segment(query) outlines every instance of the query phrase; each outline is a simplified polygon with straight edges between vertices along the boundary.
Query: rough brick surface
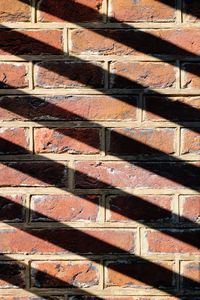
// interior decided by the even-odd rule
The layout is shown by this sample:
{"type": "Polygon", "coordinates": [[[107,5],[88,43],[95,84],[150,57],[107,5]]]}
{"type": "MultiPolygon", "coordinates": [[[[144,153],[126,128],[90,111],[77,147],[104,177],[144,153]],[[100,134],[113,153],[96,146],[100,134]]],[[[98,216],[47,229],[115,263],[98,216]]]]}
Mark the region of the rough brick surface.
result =
{"type": "Polygon", "coordinates": [[[184,154],[188,153],[199,154],[200,152],[200,135],[199,128],[192,128],[190,129],[182,129],[181,133],[182,135],[182,153],[184,154]]]}
{"type": "Polygon", "coordinates": [[[111,7],[110,7],[112,19],[110,19],[114,22],[115,21],[134,22],[139,21],[152,21],[150,22],[166,21],[171,22],[169,21],[174,21],[175,17],[175,4],[176,6],[175,0],[169,1],[172,7],[169,7],[167,4],[153,0],[132,1],[128,0],[112,0],[110,4],[111,7]]]}
{"type": "Polygon", "coordinates": [[[95,128],[58,128],[54,129],[42,128],[38,128],[35,132],[35,149],[37,153],[48,152],[61,153],[65,152],[72,153],[98,153],[100,150],[100,133],[99,129],[95,128]]]}
{"type": "Polygon", "coordinates": [[[0,221],[3,222],[21,222],[25,220],[25,210],[24,206],[25,202],[25,198],[24,196],[12,195],[0,195],[0,208],[1,206],[0,215],[0,221]]]}
{"type": "Polygon", "coordinates": [[[99,196],[95,195],[69,196],[71,195],[37,195],[32,197],[32,203],[31,220],[34,221],[77,221],[98,221],[98,213],[99,209],[98,205],[99,201],[99,196]]]}
{"type": "Polygon", "coordinates": [[[0,137],[1,141],[0,154],[12,154],[27,153],[28,147],[28,130],[25,128],[0,128],[0,137]]]}
{"type": "Polygon", "coordinates": [[[200,220],[200,197],[198,196],[183,196],[181,203],[182,205],[182,213],[181,211],[182,220],[185,222],[190,220],[194,222],[196,222],[200,220]]]}
{"type": "Polygon", "coordinates": [[[39,21],[46,22],[78,22],[78,23],[82,22],[101,21],[102,19],[102,0],[92,0],[94,1],[82,0],[75,1],[73,0],[68,1],[62,0],[58,2],[60,3],[56,3],[52,0],[41,0],[43,1],[38,1],[39,3],[38,7],[40,11],[39,14],[39,21]]]}
{"type": "Polygon", "coordinates": [[[188,262],[183,264],[183,276],[181,279],[181,287],[185,289],[190,290],[194,289],[196,290],[200,290],[200,275],[199,277],[200,271],[200,262],[188,262]],[[192,279],[193,281],[198,283],[199,284],[194,284],[192,285],[190,280],[187,280],[187,278],[192,279]]]}
{"type": "Polygon", "coordinates": [[[50,287],[58,287],[56,288],[63,287],[90,287],[98,285],[99,280],[98,267],[96,264],[89,261],[78,262],[74,261],[58,261],[54,262],[34,262],[32,265],[32,286],[37,287],[45,288],[50,287]]]}
{"type": "Polygon", "coordinates": [[[23,264],[23,263],[12,261],[0,261],[0,288],[13,287],[18,287],[22,288],[25,287],[25,267],[23,264]]]}
{"type": "Polygon", "coordinates": [[[18,0],[15,0],[13,3],[13,0],[4,0],[0,1],[0,22],[25,22],[30,21],[31,13],[30,2],[29,0],[25,0],[22,2],[18,0]]]}
{"type": "Polygon", "coordinates": [[[28,75],[27,77],[28,70],[27,66],[25,64],[13,63],[0,63],[0,87],[1,89],[12,88],[23,88],[28,87],[28,75]]]}
{"type": "Polygon", "coordinates": [[[199,77],[200,73],[199,72],[199,68],[200,64],[198,63],[185,63],[181,65],[184,71],[183,79],[182,88],[187,89],[199,89],[200,87],[199,77]]]}

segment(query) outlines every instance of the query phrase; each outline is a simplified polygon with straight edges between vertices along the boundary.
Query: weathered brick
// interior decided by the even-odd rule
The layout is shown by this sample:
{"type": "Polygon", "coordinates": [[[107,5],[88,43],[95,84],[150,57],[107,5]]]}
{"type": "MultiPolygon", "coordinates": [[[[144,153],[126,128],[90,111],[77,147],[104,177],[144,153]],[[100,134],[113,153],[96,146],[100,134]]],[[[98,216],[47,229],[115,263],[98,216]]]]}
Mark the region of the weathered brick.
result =
{"type": "Polygon", "coordinates": [[[149,95],[144,97],[144,119],[147,120],[157,121],[158,120],[170,120],[189,121],[200,120],[200,97],[173,97],[157,96],[149,95]]]}
{"type": "Polygon", "coordinates": [[[164,195],[141,195],[137,196],[119,195],[110,195],[107,199],[107,205],[109,209],[107,216],[107,221],[124,221],[128,222],[132,221],[149,222],[163,222],[171,220],[172,214],[172,196],[164,195]]]}
{"type": "Polygon", "coordinates": [[[129,230],[119,229],[115,230],[103,229],[90,229],[86,230],[66,229],[32,229],[24,231],[15,229],[0,229],[0,240],[1,238],[0,251],[3,253],[17,253],[58,254],[78,253],[83,254],[98,254],[119,253],[123,254],[135,252],[135,244],[136,234],[135,230],[129,230]]]}
{"type": "Polygon", "coordinates": [[[63,164],[51,162],[26,162],[12,163],[8,163],[0,164],[0,186],[64,186],[66,182],[65,174],[66,172],[65,166],[63,164]]]}
{"type": "Polygon", "coordinates": [[[161,232],[154,231],[150,230],[146,230],[144,233],[144,237],[148,245],[147,249],[148,253],[152,253],[165,254],[169,253],[190,254],[200,254],[198,237],[199,235],[199,229],[168,229],[166,230],[161,230],[161,232]]]}
{"type": "Polygon", "coordinates": [[[181,220],[185,222],[187,221],[187,219],[191,221],[196,222],[200,220],[200,196],[194,195],[190,195],[192,196],[183,196],[181,199],[181,204],[182,208],[181,211],[181,215],[182,219],[181,220]]]}
{"type": "Polygon", "coordinates": [[[14,287],[18,287],[23,288],[25,285],[25,267],[22,263],[15,261],[0,261],[0,288],[14,287]]]}
{"type": "Polygon", "coordinates": [[[116,22],[117,21],[131,22],[140,21],[157,22],[162,21],[166,21],[170,22],[175,20],[175,9],[176,1],[174,0],[170,0],[170,6],[164,3],[153,0],[132,1],[128,0],[112,0],[111,3],[111,9],[110,7],[112,19],[111,20],[116,22]]]}
{"type": "Polygon", "coordinates": [[[60,288],[65,287],[88,287],[97,286],[99,282],[99,276],[98,272],[99,272],[97,264],[90,261],[67,261],[45,262],[36,261],[32,263],[32,286],[42,288],[56,288],[54,287],[60,288]]]}
{"type": "Polygon", "coordinates": [[[162,154],[167,153],[173,154],[175,150],[175,143],[174,139],[175,137],[175,133],[174,129],[170,128],[148,128],[144,129],[136,128],[121,128],[113,129],[108,130],[108,152],[112,154],[121,155],[139,155],[143,158],[149,154],[153,154],[157,156],[160,154],[159,151],[162,151],[162,154]]]}
{"type": "Polygon", "coordinates": [[[154,56],[167,55],[195,56],[200,54],[199,44],[200,40],[200,33],[198,29],[157,29],[152,30],[118,29],[98,29],[92,30],[79,28],[72,31],[70,47],[70,50],[72,54],[92,55],[96,54],[101,55],[133,55],[150,54],[154,56]]]}
{"type": "Polygon", "coordinates": [[[182,154],[190,154],[188,153],[195,154],[199,154],[200,152],[200,129],[198,128],[185,129],[187,128],[181,130],[181,143],[182,141],[181,147],[182,145],[181,150],[182,154]]]}
{"type": "Polygon", "coordinates": [[[116,62],[111,64],[110,87],[113,88],[120,88],[124,89],[129,88],[136,88],[140,89],[145,88],[170,88],[168,87],[174,88],[176,79],[175,70],[174,66],[167,64],[169,63],[153,62],[116,62]]]}
{"type": "Polygon", "coordinates": [[[0,195],[0,221],[3,222],[20,222],[24,221],[24,213],[25,211],[24,206],[25,198],[24,196],[14,195],[0,195]]]}
{"type": "Polygon", "coordinates": [[[73,153],[99,153],[100,149],[100,130],[96,128],[57,128],[53,129],[45,128],[39,128],[35,130],[35,149],[37,153],[49,152],[60,153],[64,152],[73,153]]]}
{"type": "Polygon", "coordinates": [[[22,97],[14,96],[0,96],[0,120],[22,120],[26,119],[41,120],[82,120],[86,119],[95,120],[135,120],[136,118],[137,97],[133,95],[129,96],[119,95],[121,96],[97,96],[42,96],[38,97],[30,96],[22,97]]]}
{"type": "Polygon", "coordinates": [[[4,89],[9,88],[9,89],[16,88],[23,88],[28,87],[28,78],[27,73],[28,75],[28,69],[26,65],[25,64],[15,63],[0,63],[0,89],[4,89]]]}
{"type": "Polygon", "coordinates": [[[200,288],[200,262],[188,262],[186,263],[182,263],[183,273],[181,277],[181,287],[182,289],[191,290],[199,290],[200,288]]]}
{"type": "Polygon", "coordinates": [[[0,22],[26,22],[30,21],[31,16],[31,12],[30,1],[28,0],[23,0],[23,2],[22,2],[18,0],[12,1],[14,0],[1,0],[0,3],[0,22]]]}
{"type": "MultiPolygon", "coordinates": [[[[148,297],[141,297],[125,296],[121,296],[123,297],[117,296],[110,297],[106,296],[108,297],[101,297],[101,299],[106,300],[150,300],[150,298],[148,297]]],[[[99,300],[99,297],[97,296],[91,296],[78,295],[74,296],[70,296],[69,299],[72,300],[99,300]]],[[[178,300],[180,299],[175,299],[178,300]]]]}
{"type": "Polygon", "coordinates": [[[191,0],[183,0],[183,3],[184,11],[187,15],[184,16],[184,21],[197,22],[199,22],[200,20],[200,2],[197,0],[189,1],[191,0]]]}
{"type": "Polygon", "coordinates": [[[27,55],[31,54],[35,55],[48,54],[62,54],[63,50],[62,41],[62,30],[53,30],[47,29],[49,30],[18,30],[14,31],[10,30],[0,30],[0,41],[1,39],[0,55],[10,55],[8,54],[17,55],[27,55]]]}
{"type": "Polygon", "coordinates": [[[0,128],[0,154],[16,154],[27,153],[28,151],[28,129],[26,128],[0,128]]]}
{"type": "Polygon", "coordinates": [[[43,295],[45,296],[41,295],[43,296],[0,296],[0,300],[62,300],[65,298],[62,296],[57,296],[55,295],[51,296],[43,295]]]}
{"type": "Polygon", "coordinates": [[[31,220],[34,221],[93,221],[98,221],[99,199],[98,195],[82,195],[77,196],[67,195],[37,195],[32,197],[32,203],[31,220]]]}
{"type": "Polygon", "coordinates": [[[75,170],[76,168],[75,178],[76,188],[134,188],[138,189],[143,188],[177,188],[190,187],[197,188],[199,184],[198,176],[200,176],[199,164],[160,162],[151,162],[153,163],[145,162],[138,163],[128,162],[109,162],[84,161],[80,162],[75,162],[75,170]]]}
{"type": "Polygon", "coordinates": [[[160,289],[165,288],[172,288],[174,284],[173,280],[172,263],[168,262],[159,261],[155,262],[131,261],[132,260],[120,261],[116,262],[107,262],[107,272],[106,285],[109,286],[132,287],[143,288],[148,286],[152,286],[160,289]]]}
{"type": "Polygon", "coordinates": [[[39,15],[39,21],[44,22],[76,22],[80,23],[81,22],[102,21],[102,0],[95,0],[91,1],[85,0],[67,0],[69,1],[63,0],[59,0],[59,4],[52,0],[44,0],[39,2],[38,9],[40,10],[39,15]]]}
{"type": "Polygon", "coordinates": [[[51,88],[72,87],[87,87],[102,88],[104,80],[104,72],[100,63],[92,62],[88,63],[84,62],[60,61],[44,61],[46,62],[41,62],[37,64],[37,68],[36,87],[51,88]]]}
{"type": "Polygon", "coordinates": [[[196,63],[184,63],[182,64],[182,68],[184,71],[183,77],[182,88],[187,89],[199,89],[200,87],[200,82],[199,78],[200,74],[199,68],[200,70],[200,63],[194,62],[196,63]]]}

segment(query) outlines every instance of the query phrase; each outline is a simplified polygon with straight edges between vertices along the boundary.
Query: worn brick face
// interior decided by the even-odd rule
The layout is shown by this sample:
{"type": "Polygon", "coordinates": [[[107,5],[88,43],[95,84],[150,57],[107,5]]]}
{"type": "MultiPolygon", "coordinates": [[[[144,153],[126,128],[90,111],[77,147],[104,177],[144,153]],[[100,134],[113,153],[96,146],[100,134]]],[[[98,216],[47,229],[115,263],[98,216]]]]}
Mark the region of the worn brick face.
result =
{"type": "Polygon", "coordinates": [[[194,289],[196,290],[200,290],[200,262],[187,262],[182,264],[183,272],[183,277],[181,277],[181,287],[185,289],[190,290],[194,289]],[[191,280],[193,280],[194,283],[192,284],[191,280]]]}
{"type": "Polygon", "coordinates": [[[23,2],[16,0],[15,1],[11,0],[3,0],[1,1],[0,2],[0,22],[26,22],[30,21],[31,14],[30,1],[28,0],[24,0],[23,2]]]}
{"type": "Polygon", "coordinates": [[[199,128],[193,128],[189,129],[183,129],[181,130],[182,144],[182,153],[185,154],[199,154],[200,152],[200,133],[199,128]]]}
{"type": "Polygon", "coordinates": [[[98,266],[94,263],[89,261],[82,261],[84,262],[78,261],[79,262],[73,261],[58,261],[54,262],[32,262],[32,286],[36,287],[45,288],[49,287],[53,288],[58,287],[56,288],[63,287],[88,287],[97,286],[99,282],[98,266]]]}
{"type": "Polygon", "coordinates": [[[25,287],[25,268],[24,264],[19,262],[13,261],[0,261],[0,288],[5,288],[10,287],[8,288],[15,287],[21,288],[25,287]]]}
{"type": "Polygon", "coordinates": [[[0,208],[1,206],[0,215],[0,221],[3,222],[21,222],[25,220],[25,210],[24,206],[25,202],[25,196],[15,195],[0,195],[0,208]]]}
{"type": "Polygon", "coordinates": [[[181,198],[181,202],[182,208],[181,213],[182,221],[187,222],[191,221],[196,222],[200,220],[200,196],[195,195],[193,196],[184,196],[181,198]]]}
{"type": "Polygon", "coordinates": [[[12,154],[27,153],[28,151],[28,132],[27,128],[2,128],[4,127],[0,128],[0,137],[1,141],[0,154],[12,154]]]}
{"type": "Polygon", "coordinates": [[[15,63],[2,63],[1,61],[0,66],[0,87],[1,89],[23,88],[28,87],[28,69],[27,65],[23,64],[15,63]]]}

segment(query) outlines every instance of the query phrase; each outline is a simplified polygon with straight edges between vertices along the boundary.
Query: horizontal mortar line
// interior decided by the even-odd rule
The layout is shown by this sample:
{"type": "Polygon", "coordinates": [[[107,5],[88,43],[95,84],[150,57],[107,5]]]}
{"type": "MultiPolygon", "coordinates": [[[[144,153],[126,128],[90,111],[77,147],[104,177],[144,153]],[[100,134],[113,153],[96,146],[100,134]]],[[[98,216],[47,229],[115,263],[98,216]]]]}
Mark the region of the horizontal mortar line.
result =
{"type": "Polygon", "coordinates": [[[98,29],[96,28],[105,29],[178,29],[199,28],[199,23],[197,22],[190,22],[178,23],[171,21],[173,22],[147,22],[143,21],[143,22],[121,22],[106,23],[100,22],[76,23],[76,24],[68,22],[45,22],[47,23],[41,22],[34,23],[28,22],[23,22],[17,23],[3,22],[0,24],[0,28],[5,29],[6,26],[9,29],[59,29],[63,30],[64,28],[71,29],[98,29]]]}
{"type": "Polygon", "coordinates": [[[94,154],[90,153],[86,154],[66,153],[55,154],[51,153],[49,154],[37,153],[30,155],[31,154],[23,155],[22,154],[4,155],[0,154],[0,162],[6,163],[12,161],[13,163],[18,162],[44,162],[50,160],[54,160],[55,163],[59,161],[65,162],[67,163],[73,159],[77,161],[85,161],[89,162],[95,161],[102,162],[106,161],[107,162],[123,162],[125,161],[134,163],[141,162],[164,162],[168,163],[173,162],[177,162],[179,159],[178,163],[185,162],[193,163],[200,160],[200,154],[193,155],[195,154],[184,154],[182,155],[170,154],[170,158],[164,156],[169,155],[164,153],[160,155],[156,154],[147,155],[143,154],[137,155],[120,155],[116,157],[111,155],[104,156],[103,151],[102,154],[94,154]]]}
{"type": "MultiPolygon", "coordinates": [[[[134,255],[129,254],[125,255],[115,254],[104,254],[98,255],[88,254],[84,255],[84,257],[77,254],[59,254],[59,256],[56,254],[9,254],[9,257],[2,254],[1,256],[0,254],[0,261],[4,261],[17,260],[23,261],[25,260],[34,261],[38,260],[39,261],[68,261],[72,260],[75,261],[96,260],[114,260],[120,258],[124,259],[125,258],[129,259],[133,261],[139,261],[140,259],[134,257],[134,255]]],[[[141,255],[140,257],[142,261],[142,259],[151,260],[158,260],[158,259],[162,261],[174,261],[174,259],[178,259],[184,262],[187,261],[191,261],[198,262],[199,260],[199,255],[191,254],[163,254],[157,253],[159,254],[153,254],[141,255]]]]}
{"type": "Polygon", "coordinates": [[[15,88],[11,89],[0,89],[0,95],[7,95],[5,96],[14,95],[18,96],[21,95],[25,95],[25,93],[31,95],[41,95],[39,96],[51,95],[53,94],[54,96],[59,95],[85,95],[128,95],[132,94],[134,95],[138,93],[146,94],[150,94],[150,95],[159,93],[163,95],[178,96],[200,96],[200,89],[178,89],[174,88],[156,89],[151,89],[147,88],[141,89],[120,89],[104,90],[102,89],[96,90],[93,88],[84,88],[80,89],[75,87],[73,88],[49,88],[43,89],[35,88],[34,90],[26,89],[15,88]]]}
{"type": "MultiPolygon", "coordinates": [[[[125,188],[121,188],[120,191],[117,188],[115,189],[74,189],[70,192],[68,188],[59,189],[61,188],[58,188],[49,186],[45,187],[37,186],[31,187],[27,186],[23,186],[17,187],[10,186],[8,187],[0,187],[0,194],[8,194],[6,195],[19,193],[20,194],[28,194],[28,193],[32,195],[44,194],[48,194],[65,195],[72,195],[72,197],[75,193],[77,195],[94,194],[99,194],[112,195],[110,194],[119,195],[123,195],[128,193],[133,196],[138,195],[171,195],[175,194],[182,195],[198,195],[198,191],[193,191],[195,190],[186,188],[184,189],[151,189],[145,188],[135,189],[125,188]]],[[[200,189],[199,187],[199,191],[200,193],[200,189]]]]}
{"type": "Polygon", "coordinates": [[[200,58],[198,57],[186,57],[179,55],[160,55],[160,57],[154,57],[150,55],[122,55],[124,56],[116,55],[99,55],[93,54],[89,55],[85,54],[79,55],[74,55],[73,50],[72,52],[71,50],[69,55],[65,54],[61,55],[22,55],[18,57],[14,55],[0,55],[0,61],[6,63],[14,62],[45,61],[55,60],[60,61],[75,61],[76,63],[76,58],[79,59],[83,60],[87,62],[91,62],[98,61],[96,62],[106,61],[110,62],[115,61],[120,61],[127,62],[125,61],[131,62],[129,61],[138,62],[165,62],[172,61],[181,60],[181,62],[200,62],[200,58]],[[73,59],[72,57],[73,54],[73,59]]]}
{"type": "Polygon", "coordinates": [[[191,224],[187,223],[179,223],[175,221],[166,222],[160,223],[154,223],[148,222],[142,225],[138,222],[107,222],[103,223],[99,222],[86,222],[88,221],[82,222],[64,222],[60,221],[56,222],[48,222],[46,221],[44,222],[19,223],[0,223],[0,230],[7,229],[13,229],[13,224],[16,229],[24,230],[33,229],[60,229],[66,229],[66,226],[70,226],[70,230],[74,228],[77,229],[102,229],[117,230],[115,229],[126,230],[136,229],[139,227],[145,229],[155,230],[160,229],[195,229],[199,228],[200,222],[191,224]]]}

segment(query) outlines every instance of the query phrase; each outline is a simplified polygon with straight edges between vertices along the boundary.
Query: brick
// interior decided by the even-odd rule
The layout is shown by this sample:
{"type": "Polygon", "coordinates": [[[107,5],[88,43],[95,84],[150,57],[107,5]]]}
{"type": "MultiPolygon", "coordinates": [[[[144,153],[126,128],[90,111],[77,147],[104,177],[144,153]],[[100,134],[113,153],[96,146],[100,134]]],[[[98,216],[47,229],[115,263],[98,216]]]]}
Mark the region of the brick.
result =
{"type": "MultiPolygon", "coordinates": [[[[148,297],[139,297],[125,296],[121,296],[123,297],[117,296],[110,297],[106,296],[108,297],[101,297],[101,299],[106,300],[152,300],[148,297]]],[[[91,296],[78,295],[74,296],[70,296],[69,299],[72,300],[99,300],[99,297],[97,296],[91,296]]],[[[175,299],[178,300],[180,299],[175,299]]]]}
{"type": "Polygon", "coordinates": [[[200,33],[198,29],[158,29],[150,30],[148,29],[136,30],[130,27],[130,29],[97,29],[93,30],[87,29],[74,29],[71,33],[71,37],[70,50],[72,54],[93,55],[136,55],[147,54],[155,56],[162,55],[166,57],[166,55],[196,56],[200,54],[199,44],[200,40],[200,33]]]}
{"type": "Polygon", "coordinates": [[[200,129],[198,128],[185,129],[187,128],[181,130],[181,136],[182,146],[181,150],[182,154],[200,154],[200,129]]]}
{"type": "Polygon", "coordinates": [[[62,39],[62,30],[36,30],[18,30],[14,31],[8,30],[0,30],[0,41],[1,39],[0,55],[31,55],[54,54],[63,54],[62,39]]]}
{"type": "Polygon", "coordinates": [[[0,195],[0,222],[20,222],[24,221],[24,215],[25,211],[24,206],[25,198],[24,196],[14,195],[0,195]]]}
{"type": "Polygon", "coordinates": [[[65,173],[66,173],[65,166],[59,163],[49,162],[21,162],[17,163],[8,163],[0,164],[0,175],[1,173],[0,182],[0,186],[64,186],[66,182],[65,173]]]}
{"type": "Polygon", "coordinates": [[[0,150],[0,154],[18,154],[27,153],[28,151],[28,129],[26,128],[0,128],[0,144],[1,142],[0,150]]]}
{"type": "Polygon", "coordinates": [[[107,272],[106,285],[114,287],[114,286],[127,287],[143,288],[148,286],[152,286],[159,289],[166,288],[173,288],[174,283],[173,280],[172,263],[168,262],[146,262],[126,260],[127,261],[119,261],[117,262],[112,261],[107,263],[107,272]],[[154,276],[151,275],[154,274],[154,276]]]}
{"type": "Polygon", "coordinates": [[[182,86],[180,86],[184,89],[199,89],[200,87],[200,83],[199,78],[200,74],[199,70],[200,66],[200,63],[194,62],[196,63],[186,63],[182,64],[182,68],[184,72],[183,77],[183,79],[182,86]]]}
{"type": "Polygon", "coordinates": [[[7,89],[18,88],[23,88],[28,87],[28,69],[26,65],[25,64],[13,63],[0,63],[0,89],[4,89],[9,88],[7,89]]]}
{"type": "Polygon", "coordinates": [[[136,128],[123,128],[115,129],[113,128],[108,131],[108,153],[119,155],[141,155],[142,158],[149,154],[156,155],[156,158],[159,154],[161,155],[165,153],[171,154],[175,152],[175,144],[174,140],[175,136],[175,131],[171,128],[148,128],[144,129],[136,128]],[[158,152],[162,150],[162,153],[158,152]]]}
{"type": "Polygon", "coordinates": [[[107,205],[109,209],[107,216],[107,221],[113,222],[120,221],[130,222],[131,221],[138,221],[143,223],[146,222],[163,222],[171,220],[172,216],[172,196],[164,195],[141,195],[137,196],[119,195],[111,195],[107,197],[107,205]]]}
{"type": "Polygon", "coordinates": [[[38,97],[32,96],[21,97],[17,96],[0,96],[0,120],[24,120],[28,119],[37,120],[82,120],[86,119],[95,120],[135,120],[136,118],[137,97],[133,95],[127,96],[122,95],[118,96],[67,96],[42,96],[38,97]]]}
{"type": "Polygon", "coordinates": [[[26,22],[30,21],[31,15],[31,11],[30,2],[29,0],[25,0],[22,2],[18,0],[15,0],[13,3],[13,0],[1,0],[0,3],[0,22],[26,22]]]}
{"type": "Polygon", "coordinates": [[[168,253],[191,254],[198,254],[200,253],[199,248],[198,235],[199,237],[199,229],[169,229],[167,230],[161,230],[161,232],[154,231],[150,230],[146,230],[144,233],[145,241],[146,241],[148,245],[147,249],[148,253],[166,254],[168,253]]]}
{"type": "Polygon", "coordinates": [[[184,21],[195,22],[199,22],[200,20],[199,15],[200,17],[200,4],[198,0],[192,0],[194,1],[187,0],[183,0],[184,13],[189,14],[184,16],[184,21]]]}
{"type": "Polygon", "coordinates": [[[181,277],[181,287],[182,289],[191,290],[199,290],[200,288],[200,262],[186,262],[188,263],[184,263],[182,267],[183,269],[183,273],[181,277]]]}
{"type": "Polygon", "coordinates": [[[166,21],[171,22],[175,20],[175,0],[169,1],[170,2],[170,6],[164,3],[153,0],[132,1],[128,0],[112,0],[111,3],[111,17],[112,15],[111,21],[115,21],[113,22],[120,21],[129,22],[144,21],[153,22],[166,21]]]}
{"type": "Polygon", "coordinates": [[[195,195],[193,196],[183,196],[181,200],[182,207],[181,212],[181,220],[185,222],[189,221],[196,222],[200,220],[200,196],[195,195]]]}
{"type": "Polygon", "coordinates": [[[40,10],[39,15],[39,21],[44,22],[76,22],[80,23],[81,22],[102,21],[102,0],[95,0],[91,1],[85,0],[80,0],[76,1],[72,0],[68,1],[64,0],[59,1],[59,4],[56,4],[54,0],[44,0],[39,2],[38,9],[40,10]]]}
{"type": "Polygon", "coordinates": [[[99,195],[81,195],[77,196],[69,195],[36,195],[31,198],[32,203],[31,218],[32,221],[67,221],[65,222],[74,221],[86,221],[90,222],[98,220],[99,202],[99,195]]]}
{"type": "Polygon", "coordinates": [[[96,128],[57,128],[53,129],[45,128],[39,128],[35,130],[35,136],[34,140],[35,144],[35,151],[39,153],[52,153],[50,152],[59,153],[67,152],[70,153],[88,153],[86,154],[95,153],[99,153],[100,149],[100,130],[96,128]]]}
{"type": "Polygon", "coordinates": [[[79,287],[88,287],[97,286],[99,282],[99,277],[98,272],[99,272],[97,264],[90,261],[64,261],[48,262],[44,261],[44,262],[37,261],[32,263],[32,286],[40,288],[56,288],[54,287],[61,288],[66,287],[70,288],[79,287]]]}
{"type": "Polygon", "coordinates": [[[144,106],[145,110],[144,115],[144,119],[153,121],[162,120],[170,120],[189,121],[200,120],[200,97],[175,97],[155,96],[149,95],[144,97],[144,106]]]}
{"type": "Polygon", "coordinates": [[[135,252],[135,244],[136,234],[135,230],[129,230],[119,229],[115,230],[103,229],[98,230],[98,229],[79,230],[73,229],[57,229],[32,229],[24,231],[15,229],[0,229],[0,240],[1,238],[0,251],[3,253],[26,253],[35,254],[33,253],[42,254],[67,254],[71,253],[90,254],[100,254],[117,253],[126,254],[135,252]]]}
{"type": "Polygon", "coordinates": [[[15,261],[0,261],[0,288],[20,287],[21,288],[25,287],[25,267],[22,263],[15,261]]]}
{"type": "Polygon", "coordinates": [[[104,72],[100,63],[92,62],[94,63],[63,61],[46,61],[37,64],[36,87],[48,88],[81,87],[91,87],[98,88],[103,87],[104,76],[104,72]]]}
{"type": "Polygon", "coordinates": [[[113,88],[120,88],[124,89],[131,88],[136,88],[140,89],[145,88],[170,88],[168,87],[174,88],[176,79],[175,70],[174,66],[170,65],[166,63],[154,62],[116,62],[111,64],[110,87],[113,88]]]}
{"type": "Polygon", "coordinates": [[[81,162],[76,162],[75,167],[76,171],[75,176],[75,186],[78,188],[134,188],[138,189],[145,188],[178,188],[191,187],[196,188],[200,185],[198,181],[199,171],[198,164],[177,163],[163,162],[154,162],[150,163],[144,162],[139,163],[127,162],[111,162],[83,161],[81,162]]]}
{"type": "Polygon", "coordinates": [[[40,296],[42,297],[38,296],[0,296],[0,300],[61,300],[65,299],[61,296],[40,296]]]}

